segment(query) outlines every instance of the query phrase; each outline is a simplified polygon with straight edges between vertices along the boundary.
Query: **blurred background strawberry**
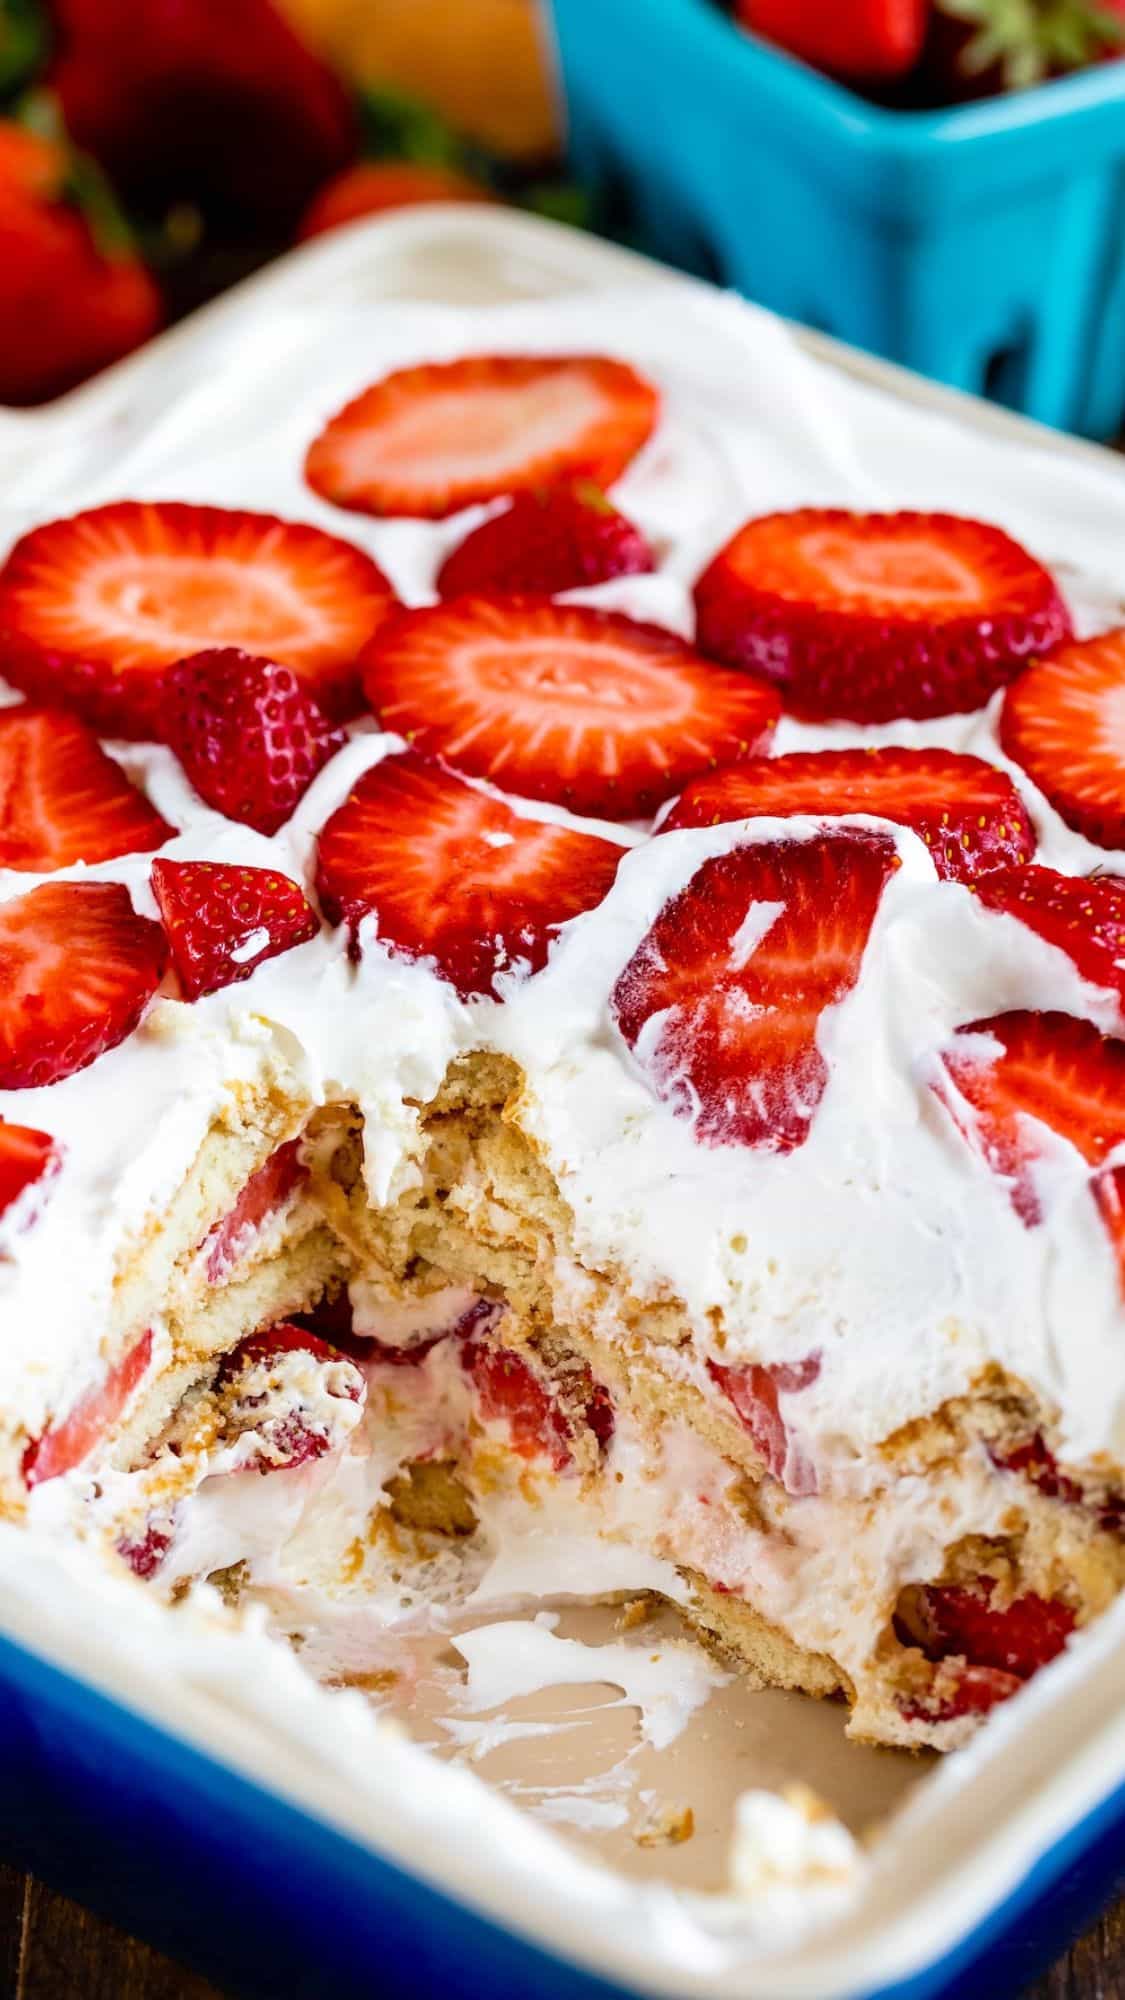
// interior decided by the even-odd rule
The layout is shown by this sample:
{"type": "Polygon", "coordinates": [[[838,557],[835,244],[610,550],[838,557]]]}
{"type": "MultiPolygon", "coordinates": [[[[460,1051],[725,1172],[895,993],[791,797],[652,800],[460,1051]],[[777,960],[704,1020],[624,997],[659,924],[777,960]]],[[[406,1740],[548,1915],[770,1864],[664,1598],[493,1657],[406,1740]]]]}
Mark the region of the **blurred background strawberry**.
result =
{"type": "Polygon", "coordinates": [[[558,177],[553,109],[529,0],[180,0],[0,0],[0,403],[24,405],[56,396],[135,348],[152,333],[291,244],[364,216],[420,203],[513,201],[575,222],[583,219],[582,199],[558,177]]]}
{"type": "Polygon", "coordinates": [[[157,217],[175,203],[190,202],[206,216],[243,220],[272,233],[290,227],[319,184],[355,157],[359,126],[350,95],[338,77],[300,39],[270,0],[104,0],[51,0],[52,47],[45,79],[57,97],[71,139],[97,159],[124,200],[157,217]]]}
{"type": "Polygon", "coordinates": [[[158,288],[140,260],[124,222],[98,177],[62,143],[13,122],[0,124],[0,401],[20,406],[59,394],[130,351],[157,330],[163,313],[158,288]]]}

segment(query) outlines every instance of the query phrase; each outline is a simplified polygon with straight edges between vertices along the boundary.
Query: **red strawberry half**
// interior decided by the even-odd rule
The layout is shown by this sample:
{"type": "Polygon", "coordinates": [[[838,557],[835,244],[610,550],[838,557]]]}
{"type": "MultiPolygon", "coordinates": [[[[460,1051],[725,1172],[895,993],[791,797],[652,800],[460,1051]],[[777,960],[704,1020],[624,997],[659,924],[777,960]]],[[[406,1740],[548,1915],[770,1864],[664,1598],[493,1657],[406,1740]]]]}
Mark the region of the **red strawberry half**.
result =
{"type": "Polygon", "coordinates": [[[528,357],[478,356],[399,370],[372,385],[334,417],[308,450],[304,473],[314,490],[337,505],[377,515],[446,516],[471,504],[573,478],[586,478],[603,488],[618,478],[653,430],[660,405],[655,389],[625,363],[599,356],[528,357]]]}
{"type": "Polygon", "coordinates": [[[137,1025],[163,974],[167,952],[161,926],[136,914],[126,889],[118,883],[68,882],[44,885],[0,905],[0,1089],[38,1087],[61,1081],[122,1041],[137,1025]]]}
{"type": "Polygon", "coordinates": [[[163,684],[161,734],[175,751],[197,793],[216,810],[267,835],[275,832],[292,814],[314,777],[345,741],[344,732],[329,721],[311,693],[289,667],[230,647],[196,654],[170,667],[163,684]]]}
{"type": "Polygon", "coordinates": [[[910,1623],[899,1635],[920,1646],[935,1661],[954,1654],[974,1665],[1027,1679],[1061,1651],[1075,1623],[1074,1614],[1064,1602],[1029,1593],[1016,1597],[1005,1606],[994,1606],[995,1583],[983,1575],[972,1586],[930,1585],[913,1589],[910,1623]]]}
{"type": "Polygon", "coordinates": [[[753,759],[692,781],[658,830],[662,832],[760,816],[871,814],[911,827],[927,844],[940,877],[970,882],[1003,864],[1028,860],[1035,849],[1034,832],[1018,793],[1007,776],[980,758],[938,750],[915,750],[892,747],[788,754],[774,759],[753,759]]]}
{"type": "Polygon", "coordinates": [[[1040,865],[997,870],[978,886],[979,900],[989,908],[1016,916],[1039,935],[1068,954],[1081,976],[1098,986],[1115,990],[1125,1002],[1125,879],[1110,876],[1074,877],[1040,865]]]}
{"type": "Polygon", "coordinates": [[[320,836],[317,885],[327,915],[356,928],[365,915],[375,915],[378,939],[414,958],[431,959],[462,996],[494,993],[497,974],[523,964],[533,971],[543,966],[556,927],[600,902],[612,884],[623,850],[612,843],[575,830],[517,816],[507,805],[478,791],[447,770],[410,752],[386,759],[366,772],[320,836]]]}
{"type": "Polygon", "coordinates": [[[108,1372],[101,1382],[84,1393],[65,1416],[25,1448],[22,1464],[23,1476],[29,1488],[67,1473],[83,1461],[119,1420],[148,1370],[152,1355],[153,1335],[147,1330],[108,1372]]]}
{"type": "Polygon", "coordinates": [[[570,486],[517,493],[507,509],[480,524],[445,560],[437,577],[437,591],[443,599],[482,592],[504,592],[547,595],[655,569],[653,552],[640,530],[609,503],[600,489],[588,481],[570,486]]]}
{"type": "Polygon", "coordinates": [[[295,882],[273,870],[200,862],[157,861],[153,864],[151,882],[169,942],[172,960],[187,998],[192,1000],[249,977],[259,964],[317,935],[319,920],[295,882]]]}
{"type": "Polygon", "coordinates": [[[1061,647],[1050,659],[1031,664],[1005,695],[998,729],[1003,750],[1025,770],[1067,824],[1094,842],[1107,847],[1125,847],[1125,738],[1121,720],[1125,697],[1125,632],[1125,628],[1061,647]]]}
{"type": "Polygon", "coordinates": [[[525,797],[560,802],[577,812],[624,820],[649,814],[679,785],[716,762],[732,762],[767,747],[778,713],[777,696],[762,681],[713,666],[668,630],[618,614],[544,598],[470,597],[398,615],[364,652],[364,687],[384,726],[406,735],[416,748],[525,797]]]}
{"type": "Polygon", "coordinates": [[[522,1356],[498,1345],[469,1340],[464,1343],[461,1355],[462,1365],[473,1380],[483,1421],[506,1421],[513,1449],[524,1458],[547,1457],[556,1472],[570,1464],[572,1433],[567,1418],[549,1388],[522,1356]]]}
{"type": "Polygon", "coordinates": [[[330,716],[347,717],[360,707],[355,655],[393,604],[392,588],[376,565],[358,549],[319,529],[261,514],[184,503],[125,501],[106,505],[34,529],[16,543],[0,573],[0,675],[38,700],[74,706],[102,735],[160,737],[162,672],[183,656],[214,646],[243,646],[286,663],[330,716]]]}
{"type": "Polygon", "coordinates": [[[309,1172],[301,1156],[300,1140],[293,1139],[276,1148],[245,1183],[233,1208],[211,1228],[200,1247],[206,1255],[206,1276],[208,1284],[215,1285],[224,1279],[251,1247],[259,1232],[306,1182],[309,1172]]]}
{"type": "Polygon", "coordinates": [[[314,1335],[288,1323],[280,1323],[245,1340],[222,1360],[215,1391],[220,1396],[224,1439],[228,1444],[249,1429],[258,1432],[261,1442],[253,1459],[242,1469],[267,1474],[276,1470],[291,1470],[320,1458],[343,1442],[331,1423],[331,1403],[362,1403],[366,1394],[365,1380],[356,1365],[314,1335]],[[268,1399],[282,1386],[285,1359],[293,1353],[308,1355],[317,1366],[334,1371],[322,1390],[327,1402],[314,1410],[299,1400],[271,1412],[268,1399]]]}
{"type": "Polygon", "coordinates": [[[619,1028],[655,1092],[679,1115],[694,1119],[696,1139],[709,1145],[738,1144],[789,1151],[804,1143],[828,1081],[828,1067],[817,1042],[821,1015],[853,989],[885,883],[898,865],[892,840],[875,834],[843,831],[816,839],[747,844],[708,859],[664,908],[617,981],[610,1003],[619,1028]]]}
{"type": "Polygon", "coordinates": [[[711,1378],[727,1397],[774,1478],[782,1480],[793,1493],[809,1493],[817,1491],[815,1467],[804,1463],[790,1464],[791,1450],[788,1430],[779,1408],[779,1395],[797,1392],[812,1385],[819,1378],[821,1354],[815,1353],[794,1364],[748,1364],[725,1366],[708,1359],[707,1369],[711,1378]]]}
{"type": "Polygon", "coordinates": [[[1044,1145],[1036,1126],[1045,1127],[1074,1146],[1090,1167],[1100,1166],[1115,1147],[1125,1141],[1125,1042],[1102,1035],[1090,1021],[1058,1012],[1013,1011],[959,1029],[954,1045],[941,1053],[945,1077],[954,1087],[952,1095],[944,1082],[935,1086],[965,1137],[981,1151],[993,1172],[1010,1181],[1012,1205],[1029,1228],[1041,1222],[1042,1213],[1031,1170],[1044,1145]]]}
{"type": "Polygon", "coordinates": [[[47,1184],[53,1178],[61,1163],[61,1151],[51,1136],[45,1132],[0,1120],[0,1221],[20,1203],[17,1224],[27,1227],[34,1220],[47,1184]]]}
{"type": "Polygon", "coordinates": [[[868,722],[977,710],[1029,655],[1045,651],[1069,635],[1070,617],[1049,573],[1001,529],[943,514],[866,514],[811,508],[749,520],[696,582],[697,636],[701,649],[735,665],[755,669],[782,688],[787,709],[812,719],[839,718],[868,722]]]}
{"type": "Polygon", "coordinates": [[[93,863],[158,847],[174,832],[80,720],[62,711],[20,706],[0,711],[0,867],[44,874],[79,862],[93,863]]]}

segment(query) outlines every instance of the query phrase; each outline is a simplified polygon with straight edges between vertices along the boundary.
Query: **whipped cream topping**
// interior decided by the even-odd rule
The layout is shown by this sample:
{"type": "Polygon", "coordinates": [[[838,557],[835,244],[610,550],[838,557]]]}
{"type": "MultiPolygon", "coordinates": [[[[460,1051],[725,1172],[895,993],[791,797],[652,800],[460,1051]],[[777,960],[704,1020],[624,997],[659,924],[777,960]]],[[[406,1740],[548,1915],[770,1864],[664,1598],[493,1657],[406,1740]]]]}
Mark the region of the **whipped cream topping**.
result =
{"type": "MultiPolygon", "coordinates": [[[[649,923],[705,858],[738,842],[776,837],[783,823],[761,822],[644,839],[642,831],[575,821],[632,849],[605,904],[565,928],[542,974],[510,981],[504,1002],[462,1003],[430,968],[386,953],[370,919],[358,964],[330,931],[192,1006],[162,997],[127,1042],[59,1086],[4,1094],[3,1115],[51,1131],[66,1155],[41,1217],[0,1262],[0,1397],[35,1430],[94,1375],[116,1273],[155,1225],[234,1089],[277,1084],[316,1103],[344,1097],[362,1108],[370,1198],[391,1200],[415,1172],[416,1112],[458,1051],[490,1046],[516,1057],[529,1079],[521,1114],[574,1209],[578,1255],[599,1268],[617,1267],[638,1294],[683,1299],[698,1344],[676,1362],[702,1386],[720,1328],[723,1360],[793,1363],[821,1354],[818,1379],[781,1399],[786,1424],[827,1489],[863,1490],[869,1446],[905,1421],[966,1388],[986,1361],[998,1359],[1059,1406],[1063,1447],[1075,1458],[1125,1450],[1125,1340],[1114,1260],[1075,1162],[1060,1145],[1056,1194],[1044,1226],[1026,1229],[1000,1183],[964,1141],[931,1089],[938,1052],[956,1026],[1006,1007],[1060,1007],[1115,1028],[1117,999],[1083,983],[1064,954],[935,876],[921,842],[895,830],[901,866],[885,891],[856,988],[820,1025],[831,1078],[807,1143],[790,1155],[696,1144],[690,1124],[657,1101],[612,1024],[606,996],[649,923]]],[[[281,312],[215,338],[206,374],[196,364],[112,440],[95,428],[73,440],[65,464],[25,463],[0,512],[4,534],[109,497],[171,497],[261,507],[322,524],[371,551],[409,604],[429,601],[439,561],[485,509],[437,523],[340,515],[302,484],[302,451],[330,411],[387,367],[474,350],[606,349],[637,364],[661,387],[665,410],[657,432],[614,493],[659,548],[661,571],[577,594],[689,632],[691,581],[747,514],[806,501],[972,507],[1056,561],[1087,628],[1115,616],[1106,479],[1033,452],[974,453],[972,489],[939,419],[914,418],[920,451],[856,461],[852,428],[834,420],[815,365],[796,355],[781,329],[720,301],[652,312],[634,296],[479,310],[409,306],[281,312]],[[936,430],[945,453],[921,448],[936,430]]],[[[165,855],[273,866],[311,887],[317,833],[363,769],[399,746],[365,722],[317,779],[289,824],[271,841],[205,808],[165,748],[109,746],[179,832],[165,855]]],[[[783,721],[777,749],[840,741],[940,742],[1000,761],[993,712],[934,724],[812,730],[783,721]]],[[[1071,869],[1125,864],[1069,834],[1016,770],[1041,838],[1041,858],[1071,869]]],[[[141,912],[154,914],[147,854],[63,873],[124,881],[141,912]]],[[[24,893],[37,878],[5,872],[0,899],[24,893]]],[[[785,838],[813,838],[817,822],[787,820],[785,838]]],[[[513,803],[531,817],[567,819],[558,809],[513,803]]],[[[581,1270],[559,1274],[579,1294],[581,1270]]]]}

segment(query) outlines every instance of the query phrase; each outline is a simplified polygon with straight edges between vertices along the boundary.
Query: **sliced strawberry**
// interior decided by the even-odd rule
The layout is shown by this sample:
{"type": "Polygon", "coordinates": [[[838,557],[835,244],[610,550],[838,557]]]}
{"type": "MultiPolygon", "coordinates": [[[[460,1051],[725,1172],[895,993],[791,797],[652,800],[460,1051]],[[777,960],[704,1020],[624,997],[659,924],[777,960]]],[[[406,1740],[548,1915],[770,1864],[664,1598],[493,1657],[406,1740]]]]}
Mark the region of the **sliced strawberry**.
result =
{"type": "Polygon", "coordinates": [[[793,1493],[807,1493],[817,1491],[815,1469],[808,1464],[790,1465],[791,1451],[789,1434],[779,1409],[778,1395],[794,1393],[812,1385],[819,1378],[821,1354],[815,1353],[794,1364],[746,1364],[729,1367],[707,1360],[707,1373],[728,1398],[774,1478],[782,1480],[793,1493]]]}
{"type": "Polygon", "coordinates": [[[117,1552],[140,1579],[149,1580],[161,1567],[172,1544],[173,1536],[171,1527],[149,1521],[140,1537],[124,1538],[117,1543],[117,1552]]]}
{"type": "Polygon", "coordinates": [[[0,905],[0,1089],[36,1087],[61,1081],[122,1041],[136,1026],[163,975],[167,945],[159,925],[135,914],[128,892],[121,884],[97,882],[46,884],[0,905]]]}
{"type": "Polygon", "coordinates": [[[150,1329],[143,1334],[96,1386],[86,1391],[63,1419],[54,1423],[25,1449],[21,1468],[27,1487],[32,1488],[78,1467],[117,1423],[148,1370],[152,1357],[153,1337],[150,1329]]]}
{"type": "Polygon", "coordinates": [[[247,1251],[263,1226],[307,1179],[307,1169],[301,1157],[299,1140],[294,1139],[277,1148],[248,1180],[233,1208],[209,1232],[202,1247],[206,1252],[206,1277],[213,1285],[223,1279],[247,1251]]]}
{"type": "MultiPolygon", "coordinates": [[[[412,1367],[418,1365],[438,1346],[452,1340],[483,1339],[502,1318],[505,1310],[501,1303],[480,1297],[450,1321],[402,1342],[385,1341],[373,1335],[361,1336],[352,1335],[357,1352],[381,1365],[412,1367]]],[[[296,1324],[305,1323],[303,1316],[296,1316],[296,1324]]],[[[328,1335],[338,1344],[338,1336],[328,1335]]]]}
{"type": "Polygon", "coordinates": [[[38,527],[18,541],[0,572],[0,675],[38,700],[74,706],[101,734],[157,738],[161,732],[163,672],[175,660],[210,647],[243,646],[286,663],[330,716],[354,715],[360,706],[355,660],[360,647],[393,605],[392,587],[363,552],[316,527],[282,521],[272,516],[184,502],[116,502],[38,527]]]}
{"type": "Polygon", "coordinates": [[[920,1694],[901,1698],[897,1705],[904,1719],[934,1725],[972,1715],[983,1715],[1019,1691],[1024,1682],[1018,1676],[994,1668],[978,1666],[956,1659],[947,1659],[940,1663],[929,1689],[920,1694]]]}
{"type": "Polygon", "coordinates": [[[655,569],[654,553],[639,528],[612,507],[600,489],[589,481],[568,486],[538,489],[515,495],[507,509],[481,523],[446,558],[437,576],[437,590],[443,600],[467,594],[499,592],[549,595],[655,569]]]}
{"type": "Polygon", "coordinates": [[[1032,1168],[1044,1150],[1042,1126],[1071,1143],[1090,1166],[1098,1167],[1125,1138],[1125,1042],[1105,1036],[1088,1020],[1056,1012],[1015,1011],[968,1025],[957,1032],[953,1045],[942,1052],[943,1077],[934,1085],[965,1137],[982,1153],[992,1171],[1009,1182],[1012,1205],[1029,1228],[1043,1220],[1032,1168]]]}
{"type": "Polygon", "coordinates": [[[787,840],[741,846],[708,859],[664,908],[618,979],[610,999],[617,1025],[656,1094],[680,1116],[693,1119],[697,1141],[711,1145],[738,1144],[790,1151],[805,1141],[830,1074],[817,1042],[821,1015],[850,992],[859,975],[867,939],[885,884],[898,864],[891,838],[865,832],[842,831],[809,841],[787,840]]]}
{"type": "Polygon", "coordinates": [[[980,758],[945,751],[885,747],[792,754],[751,760],[692,780],[658,830],[663,832],[761,816],[871,814],[912,828],[927,844],[940,877],[971,882],[996,867],[1028,860],[1036,848],[1032,826],[1018,793],[1006,775],[980,758]]]}
{"type": "Polygon", "coordinates": [[[454,774],[409,752],[385,759],[367,771],[320,834],[317,887],[330,921],[346,921],[355,932],[365,915],[375,916],[379,940],[413,958],[431,959],[464,998],[496,992],[497,975],[524,966],[534,972],[544,964],[557,927],[600,902],[611,886],[623,849],[574,829],[517,816],[506,804],[471,787],[454,774]]]}
{"type": "Polygon", "coordinates": [[[62,1154],[55,1140],[46,1132],[0,1120],[0,1220],[20,1203],[18,1222],[28,1227],[37,1215],[45,1189],[60,1167],[62,1154]]]}
{"type": "Polygon", "coordinates": [[[1092,1191],[1098,1211],[1116,1257],[1122,1293],[1125,1297],[1125,1166],[1107,1169],[1094,1176],[1092,1191]]]}
{"type": "Polygon", "coordinates": [[[325,1381],[325,1395],[336,1401],[362,1403],[367,1389],[358,1367],[314,1335],[289,1323],[280,1323],[245,1340],[222,1361],[215,1387],[221,1401],[224,1441],[230,1443],[247,1430],[258,1432],[261,1443],[256,1457],[244,1468],[264,1474],[281,1469],[292,1469],[322,1457],[340,1442],[322,1413],[308,1408],[299,1401],[273,1414],[262,1414],[269,1394],[280,1386],[280,1366],[291,1353],[304,1353],[334,1371],[333,1382],[325,1381]]]}
{"type": "Polygon", "coordinates": [[[305,475],[313,490],[340,506],[377,515],[446,516],[475,503],[573,478],[586,478],[605,488],[618,478],[653,430],[660,406],[656,390],[625,363],[599,356],[478,356],[402,369],[373,384],[334,416],[306,453],[305,475]]]}
{"type": "Polygon", "coordinates": [[[700,648],[729,663],[758,671],[781,687],[787,708],[810,719],[841,718],[870,722],[977,710],[1034,653],[1041,653],[1070,635],[1069,613],[1048,572],[1000,529],[942,514],[860,514],[837,509],[808,508],[750,520],[723,548],[695,585],[700,648]]]}
{"type": "Polygon", "coordinates": [[[1025,1478],[1045,1497],[1058,1499],[1066,1504],[1081,1505],[1084,1499],[1082,1487],[1061,1472],[1057,1461],[1040,1433],[1035,1434],[1014,1448],[1001,1452],[989,1446],[989,1455],[995,1465],[1025,1478]]]}
{"type": "Polygon", "coordinates": [[[43,874],[81,862],[91,864],[129,853],[150,851],[175,833],[80,720],[61,711],[19,705],[0,712],[0,867],[43,874]]]}
{"type": "Polygon", "coordinates": [[[196,792],[215,810],[271,836],[289,819],[318,772],[345,742],[344,732],[332,723],[290,667],[231,647],[195,654],[173,665],[163,682],[161,734],[177,754],[196,792]]]}
{"type": "Polygon", "coordinates": [[[481,1417],[485,1422],[506,1421],[513,1449],[524,1458],[547,1457],[556,1472],[564,1470],[571,1460],[572,1431],[564,1413],[547,1386],[522,1356],[507,1348],[467,1339],[461,1350],[462,1365],[474,1381],[481,1417]]]}
{"type": "Polygon", "coordinates": [[[1012,915],[1067,954],[1083,978],[1100,987],[1116,991],[1125,1002],[1125,880],[1110,876],[1076,877],[1042,866],[1029,866],[997,870],[978,886],[979,900],[990,909],[1012,915]]]}
{"type": "Polygon", "coordinates": [[[613,613],[544,598],[469,597],[399,615],[364,652],[364,689],[385,727],[406,735],[416,748],[525,797],[561,802],[576,812],[623,820],[648,814],[688,779],[717,762],[733,762],[767,747],[778,713],[777,696],[763,682],[713,666],[668,630],[613,613]]]}
{"type": "Polygon", "coordinates": [[[1125,682],[1125,627],[1062,647],[1047,660],[1033,662],[1006,693],[999,721],[1000,742],[1005,752],[1026,771],[1066,823],[1091,841],[1110,848],[1125,846],[1125,747],[1121,734],[1122,687],[1125,682]]]}
{"type": "Polygon", "coordinates": [[[1004,1607],[993,1606],[994,1580],[982,1575],[972,1586],[930,1585],[913,1589],[907,1643],[918,1643],[932,1660],[956,1655],[972,1664],[1027,1679],[1062,1650],[1076,1620],[1066,1603],[1029,1593],[1016,1597],[1004,1607]]]}
{"type": "Polygon", "coordinates": [[[169,942],[172,961],[189,1001],[249,977],[259,964],[313,938],[319,931],[319,920],[295,882],[273,870],[202,862],[157,861],[153,864],[151,882],[169,942]]]}

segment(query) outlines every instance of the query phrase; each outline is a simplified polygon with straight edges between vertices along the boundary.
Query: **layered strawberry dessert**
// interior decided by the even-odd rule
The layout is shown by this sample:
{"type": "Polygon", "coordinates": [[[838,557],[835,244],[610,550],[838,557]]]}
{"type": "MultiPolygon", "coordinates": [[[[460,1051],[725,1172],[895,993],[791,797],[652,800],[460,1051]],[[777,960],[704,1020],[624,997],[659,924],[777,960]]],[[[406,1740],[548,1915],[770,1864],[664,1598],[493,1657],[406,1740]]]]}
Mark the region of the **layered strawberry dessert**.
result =
{"type": "Polygon", "coordinates": [[[531,1570],[561,1596],[660,1592],[752,1679],[845,1701],[856,1737],[952,1748],[1098,1617],[1125,1580],[1125,638],[1003,528],[942,511],[842,509],[758,468],[753,431],[621,344],[592,353],[588,339],[492,348],[441,321],[372,379],[369,328],[296,330],[251,424],[238,371],[196,409],[189,394],[112,468],[87,466],[68,507],[27,504],[0,577],[0,1223],[0,1491],[32,1534],[74,1537],[171,1600],[203,1579],[357,1625],[416,1562],[514,1596],[531,1570]]]}

